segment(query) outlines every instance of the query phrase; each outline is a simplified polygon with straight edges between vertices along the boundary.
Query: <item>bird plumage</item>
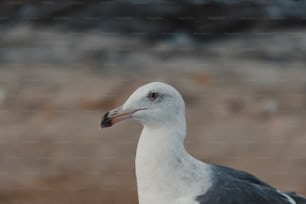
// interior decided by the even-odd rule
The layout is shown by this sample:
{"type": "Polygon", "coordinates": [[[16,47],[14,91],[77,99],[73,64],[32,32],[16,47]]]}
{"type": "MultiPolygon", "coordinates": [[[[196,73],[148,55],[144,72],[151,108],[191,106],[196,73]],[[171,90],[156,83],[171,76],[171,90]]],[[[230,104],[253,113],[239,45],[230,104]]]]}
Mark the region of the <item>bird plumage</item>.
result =
{"type": "Polygon", "coordinates": [[[101,123],[101,127],[108,127],[118,122],[128,118],[134,119],[139,122],[144,126],[138,144],[136,156],[136,170],[139,204],[252,204],[306,204],[306,198],[291,192],[281,192],[254,176],[246,172],[218,165],[207,164],[194,158],[188,153],[184,147],[184,140],[186,135],[185,104],[183,99],[178,91],[173,87],[167,84],[159,82],[154,82],[145,85],[137,89],[127,100],[122,106],[105,114],[101,123]]]}

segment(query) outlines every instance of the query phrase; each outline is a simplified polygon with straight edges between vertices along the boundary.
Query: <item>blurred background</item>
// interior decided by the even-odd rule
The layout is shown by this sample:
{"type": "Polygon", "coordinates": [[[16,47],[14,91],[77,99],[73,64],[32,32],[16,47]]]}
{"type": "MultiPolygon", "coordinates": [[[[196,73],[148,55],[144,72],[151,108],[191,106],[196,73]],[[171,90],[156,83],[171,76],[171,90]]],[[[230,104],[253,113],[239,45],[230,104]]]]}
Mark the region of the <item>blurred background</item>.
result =
{"type": "Polygon", "coordinates": [[[289,0],[254,1],[226,0],[174,0],[74,1],[38,1],[9,0],[0,2],[0,204],[63,204],[138,203],[134,167],[134,158],[141,126],[133,121],[127,121],[107,129],[100,129],[99,124],[103,113],[122,104],[126,98],[137,87],[150,81],[162,81],[172,84],[182,93],[187,105],[188,136],[185,144],[189,152],[203,161],[221,164],[248,171],[282,190],[293,191],[306,195],[306,1],[289,0]]]}

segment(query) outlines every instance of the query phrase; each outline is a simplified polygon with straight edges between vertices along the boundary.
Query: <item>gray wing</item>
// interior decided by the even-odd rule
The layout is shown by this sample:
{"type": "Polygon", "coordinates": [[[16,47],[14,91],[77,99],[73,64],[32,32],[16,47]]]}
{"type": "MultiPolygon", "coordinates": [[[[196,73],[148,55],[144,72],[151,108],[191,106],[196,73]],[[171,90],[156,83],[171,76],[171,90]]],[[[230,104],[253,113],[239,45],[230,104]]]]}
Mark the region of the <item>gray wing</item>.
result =
{"type": "Polygon", "coordinates": [[[287,197],[280,193],[273,187],[260,180],[254,176],[246,172],[232,169],[227,167],[215,165],[216,166],[212,166],[213,177],[212,180],[213,183],[211,188],[204,195],[200,195],[195,199],[201,204],[292,204],[288,201],[287,197]]]}
{"type": "Polygon", "coordinates": [[[227,178],[240,180],[249,182],[250,183],[262,186],[271,188],[275,190],[275,188],[270,185],[259,179],[253,175],[247,172],[235,169],[220,165],[212,165],[213,171],[215,175],[215,177],[224,178],[226,177],[227,178]]]}
{"type": "Polygon", "coordinates": [[[306,204],[306,198],[302,196],[297,194],[294,192],[285,192],[285,194],[289,196],[294,200],[295,200],[296,204],[306,204]]]}

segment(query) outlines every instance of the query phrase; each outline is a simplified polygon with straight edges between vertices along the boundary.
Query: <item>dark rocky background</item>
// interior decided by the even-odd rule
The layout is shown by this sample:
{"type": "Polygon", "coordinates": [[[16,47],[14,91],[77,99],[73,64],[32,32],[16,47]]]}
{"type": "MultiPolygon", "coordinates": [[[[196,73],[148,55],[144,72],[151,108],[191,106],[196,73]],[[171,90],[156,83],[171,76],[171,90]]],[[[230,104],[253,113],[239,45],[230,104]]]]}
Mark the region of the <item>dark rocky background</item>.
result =
{"type": "Polygon", "coordinates": [[[249,0],[245,1],[235,0],[193,0],[189,1],[185,0],[174,1],[170,0],[158,0],[154,1],[150,0],[141,1],[137,0],[97,1],[60,1],[60,4],[56,1],[20,1],[2,1],[1,6],[1,18],[3,25],[10,25],[20,23],[27,23],[39,26],[59,26],[65,29],[71,29],[85,32],[91,30],[106,32],[119,32],[124,34],[139,35],[156,38],[164,38],[176,33],[183,32],[189,35],[202,39],[214,37],[225,32],[239,31],[254,28],[288,27],[305,25],[305,13],[306,5],[305,1],[276,0],[268,1],[259,1],[249,0]]]}

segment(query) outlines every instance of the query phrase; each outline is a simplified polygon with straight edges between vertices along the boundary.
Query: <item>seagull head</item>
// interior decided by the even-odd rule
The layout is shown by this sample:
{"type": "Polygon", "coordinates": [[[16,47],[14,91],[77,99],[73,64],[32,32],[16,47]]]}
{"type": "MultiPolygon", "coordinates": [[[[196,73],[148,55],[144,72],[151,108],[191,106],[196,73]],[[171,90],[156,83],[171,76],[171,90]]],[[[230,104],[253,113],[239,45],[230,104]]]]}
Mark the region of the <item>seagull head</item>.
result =
{"type": "Polygon", "coordinates": [[[116,123],[117,123],[126,119],[133,119],[139,122],[145,126],[160,126],[169,125],[169,123],[174,123],[182,118],[185,119],[185,104],[183,99],[179,92],[173,87],[167,84],[160,82],[153,82],[144,85],[135,90],[128,98],[125,103],[121,106],[110,111],[104,114],[101,121],[101,128],[109,127],[116,123]]]}

